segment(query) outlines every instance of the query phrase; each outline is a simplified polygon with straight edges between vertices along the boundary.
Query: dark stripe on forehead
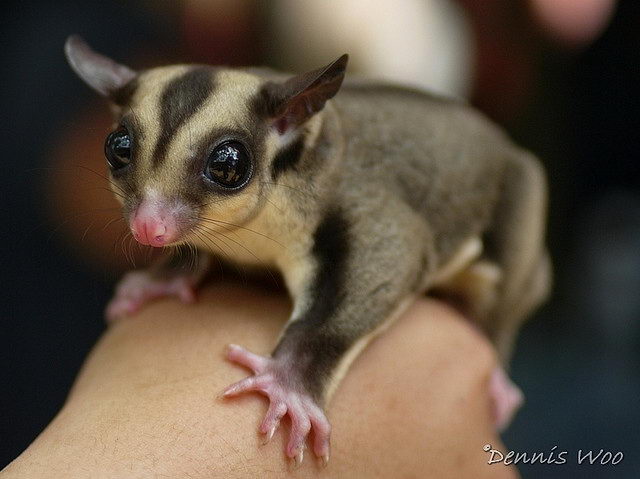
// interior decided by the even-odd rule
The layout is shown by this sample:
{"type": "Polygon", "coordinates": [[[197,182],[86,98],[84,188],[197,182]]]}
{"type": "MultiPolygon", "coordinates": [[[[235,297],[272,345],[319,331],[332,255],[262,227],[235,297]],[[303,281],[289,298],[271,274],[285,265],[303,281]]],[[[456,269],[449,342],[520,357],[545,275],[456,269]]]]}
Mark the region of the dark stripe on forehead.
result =
{"type": "Polygon", "coordinates": [[[300,137],[279,151],[274,158],[272,165],[272,179],[275,180],[282,174],[291,169],[294,169],[299,162],[304,150],[304,137],[300,137]]]}
{"type": "Polygon", "coordinates": [[[160,112],[160,133],[151,159],[152,163],[157,166],[163,161],[170,143],[177,130],[189,120],[203,105],[214,89],[214,69],[210,67],[196,67],[169,82],[161,96],[159,108],[160,112]]]}

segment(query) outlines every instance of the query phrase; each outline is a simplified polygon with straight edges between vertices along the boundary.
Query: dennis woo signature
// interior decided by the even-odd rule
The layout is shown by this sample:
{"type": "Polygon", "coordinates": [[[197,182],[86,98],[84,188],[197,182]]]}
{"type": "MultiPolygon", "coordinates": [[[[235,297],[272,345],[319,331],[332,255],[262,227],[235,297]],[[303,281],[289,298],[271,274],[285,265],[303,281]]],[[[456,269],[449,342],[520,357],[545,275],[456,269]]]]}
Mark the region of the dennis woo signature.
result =
{"type": "Polygon", "coordinates": [[[621,451],[612,452],[601,449],[597,450],[585,450],[579,449],[574,456],[570,456],[568,450],[559,450],[557,445],[553,446],[548,452],[519,452],[513,451],[503,452],[493,448],[491,444],[485,444],[482,449],[489,454],[487,464],[491,465],[498,463],[509,465],[522,463],[525,464],[540,464],[561,465],[565,464],[574,457],[579,465],[616,465],[623,461],[625,454],[621,451]]]}

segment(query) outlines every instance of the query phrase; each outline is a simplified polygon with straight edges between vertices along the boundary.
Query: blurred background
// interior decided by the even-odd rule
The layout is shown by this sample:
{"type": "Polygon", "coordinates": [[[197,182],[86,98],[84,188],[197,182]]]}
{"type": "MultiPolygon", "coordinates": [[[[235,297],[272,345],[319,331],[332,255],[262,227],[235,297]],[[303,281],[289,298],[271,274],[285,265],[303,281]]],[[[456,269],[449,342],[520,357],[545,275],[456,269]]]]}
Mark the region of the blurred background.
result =
{"type": "Polygon", "coordinates": [[[97,50],[136,68],[175,62],[201,62],[232,65],[268,65],[295,72],[317,67],[345,52],[351,53],[351,72],[416,85],[465,98],[503,126],[520,143],[538,154],[546,165],[551,183],[549,243],[557,275],[553,298],[522,331],[511,374],[524,391],[528,401],[504,436],[507,448],[522,452],[570,451],[566,465],[518,465],[524,478],[611,477],[640,477],[640,145],[640,2],[634,0],[401,0],[372,2],[363,0],[254,0],[116,1],[7,1],[2,8],[2,126],[0,256],[0,468],[9,462],[27,446],[59,410],[82,361],[103,330],[102,311],[118,276],[131,265],[127,256],[142,256],[124,240],[117,207],[106,187],[102,144],[111,124],[106,106],[69,71],[61,47],[70,33],[82,34],[97,50]],[[578,450],[622,451],[625,459],[616,466],[579,466],[574,459],[578,450]]]}

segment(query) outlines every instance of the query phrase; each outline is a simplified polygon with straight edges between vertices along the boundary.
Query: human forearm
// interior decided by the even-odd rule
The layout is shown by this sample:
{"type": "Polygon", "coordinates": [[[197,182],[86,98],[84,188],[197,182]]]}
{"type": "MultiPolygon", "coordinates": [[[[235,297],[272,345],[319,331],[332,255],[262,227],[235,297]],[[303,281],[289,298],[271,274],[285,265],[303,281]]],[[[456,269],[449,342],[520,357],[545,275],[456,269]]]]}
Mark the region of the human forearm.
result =
{"type": "MultiPolygon", "coordinates": [[[[205,287],[197,304],[187,306],[169,300],[152,303],[137,316],[111,326],[89,356],[62,411],[42,434],[5,472],[6,477],[220,477],[279,477],[292,467],[282,453],[287,435],[279,431],[270,445],[260,446],[257,424],[267,408],[263,397],[251,395],[228,402],[217,397],[228,382],[243,378],[246,372],[224,360],[225,344],[241,342],[256,352],[268,354],[290,309],[284,297],[262,290],[222,282],[205,287]]],[[[510,477],[513,471],[486,465],[484,443],[500,444],[493,430],[486,382],[494,364],[493,353],[487,342],[447,308],[433,301],[419,301],[356,360],[327,410],[334,427],[332,456],[327,470],[307,459],[296,477],[397,477],[403,475],[426,475],[434,477],[510,477]]]]}

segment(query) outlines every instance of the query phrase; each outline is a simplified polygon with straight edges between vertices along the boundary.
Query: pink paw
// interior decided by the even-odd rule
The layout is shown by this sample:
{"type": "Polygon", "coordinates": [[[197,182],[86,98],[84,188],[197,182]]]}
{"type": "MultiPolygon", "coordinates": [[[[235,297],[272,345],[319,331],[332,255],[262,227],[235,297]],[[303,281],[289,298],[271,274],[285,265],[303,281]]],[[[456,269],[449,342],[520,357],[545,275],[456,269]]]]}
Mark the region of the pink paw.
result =
{"type": "Polygon", "coordinates": [[[521,391],[508,377],[503,369],[497,366],[492,373],[489,386],[490,390],[490,394],[493,400],[494,421],[497,429],[501,432],[507,428],[516,412],[524,402],[524,397],[521,391]]]}
{"type": "Polygon", "coordinates": [[[302,463],[306,440],[312,428],[314,432],[313,450],[317,457],[321,458],[324,466],[328,463],[330,450],[330,425],[323,411],[310,396],[295,388],[290,379],[290,367],[275,359],[261,356],[252,353],[237,345],[230,345],[227,354],[229,360],[248,368],[254,372],[254,376],[249,377],[227,387],[223,393],[223,397],[229,397],[248,392],[258,392],[268,397],[270,402],[269,408],[258,430],[265,435],[265,443],[271,440],[283,417],[287,414],[291,421],[291,431],[286,450],[287,457],[294,458],[297,465],[302,463]]]}
{"type": "Polygon", "coordinates": [[[135,271],[127,274],[119,283],[114,296],[107,306],[105,314],[107,321],[111,322],[123,316],[132,314],[140,310],[145,303],[158,298],[168,296],[175,296],[185,303],[195,302],[195,287],[189,276],[177,276],[169,278],[158,278],[145,271],[135,271]]]}

